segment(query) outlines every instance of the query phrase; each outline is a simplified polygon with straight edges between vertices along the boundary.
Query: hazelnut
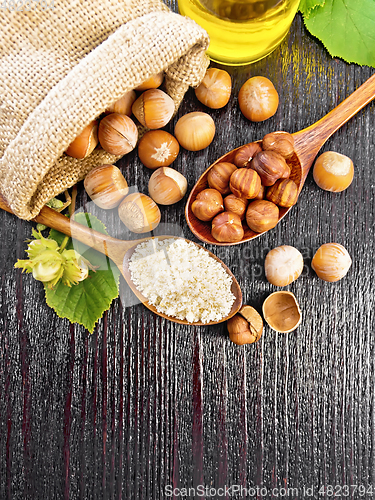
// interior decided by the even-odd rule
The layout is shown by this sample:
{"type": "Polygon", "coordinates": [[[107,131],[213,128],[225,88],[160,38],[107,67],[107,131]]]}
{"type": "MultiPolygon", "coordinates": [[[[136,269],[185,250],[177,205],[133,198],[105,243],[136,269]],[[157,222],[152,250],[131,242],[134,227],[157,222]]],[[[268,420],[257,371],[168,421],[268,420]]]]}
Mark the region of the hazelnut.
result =
{"type": "Polygon", "coordinates": [[[238,197],[233,194],[230,194],[224,198],[224,205],[225,211],[230,212],[237,214],[240,218],[241,220],[244,219],[248,202],[247,198],[242,198],[238,197]]]}
{"type": "Polygon", "coordinates": [[[345,247],[337,243],[326,243],[319,248],[313,257],[311,265],[319,278],[325,281],[334,282],[341,280],[347,273],[352,264],[352,260],[348,252],[345,247]]]}
{"type": "Polygon", "coordinates": [[[92,120],[84,129],[69,146],[65,152],[69,156],[79,159],[84,159],[94,150],[98,143],[98,136],[97,132],[98,128],[98,120],[92,120]]]}
{"type": "Polygon", "coordinates": [[[140,193],[132,193],[125,198],[121,203],[118,209],[119,216],[121,220],[130,231],[137,233],[142,233],[151,231],[155,229],[159,223],[161,218],[161,214],[158,206],[151,198],[144,194],[140,193]]]}
{"type": "Polygon", "coordinates": [[[313,168],[313,177],[317,185],[324,190],[334,192],[340,192],[348,188],[352,182],[354,175],[354,168],[352,160],[346,156],[335,152],[329,151],[321,154],[317,159],[313,168]]]}
{"type": "Polygon", "coordinates": [[[254,198],[254,200],[260,200],[264,199],[265,193],[265,188],[263,184],[262,183],[260,189],[258,193],[254,198]]]}
{"type": "Polygon", "coordinates": [[[115,155],[123,155],[128,153],[135,148],[138,138],[138,130],[134,122],[126,115],[122,115],[117,113],[113,113],[106,116],[100,121],[98,135],[100,144],[103,149],[109,153],[115,155]]]}
{"type": "Polygon", "coordinates": [[[177,121],[174,131],[175,136],[182,147],[190,151],[198,151],[207,147],[213,140],[215,133],[215,125],[211,116],[203,112],[192,112],[184,115],[177,121]]]}
{"type": "Polygon", "coordinates": [[[262,142],[262,146],[263,150],[268,151],[273,151],[279,154],[285,158],[288,158],[292,156],[294,152],[294,139],[292,135],[286,132],[282,131],[277,131],[264,135],[262,142]]]}
{"type": "Polygon", "coordinates": [[[272,284],[276,286],[286,286],[296,280],[301,274],[303,270],[304,264],[302,255],[295,247],[287,245],[282,245],[271,250],[267,255],[265,261],[265,272],[267,280],[272,284]]]}
{"type": "Polygon", "coordinates": [[[278,179],[283,178],[288,178],[290,174],[290,169],[285,160],[282,156],[277,153],[273,151],[262,151],[257,153],[253,159],[250,164],[250,168],[254,169],[259,175],[264,186],[270,186],[274,184],[278,179]]]}
{"type": "Polygon", "coordinates": [[[230,193],[229,181],[232,174],[237,168],[234,164],[227,162],[219,162],[210,169],[208,173],[207,180],[210,187],[217,190],[224,195],[230,193]]]}
{"type": "Polygon", "coordinates": [[[181,200],[185,195],[187,188],[187,180],[181,173],[169,167],[162,167],[154,171],[149,180],[148,187],[149,193],[152,199],[157,203],[163,205],[171,205],[181,200]]]}
{"type": "Polygon", "coordinates": [[[208,188],[198,193],[198,194],[191,206],[192,211],[199,220],[206,221],[212,220],[216,215],[224,210],[223,199],[221,193],[217,190],[208,188]]]}
{"type": "Polygon", "coordinates": [[[88,173],[84,180],[84,187],[88,195],[96,205],[103,209],[111,209],[117,206],[128,193],[128,185],[119,168],[113,165],[105,164],[94,168],[88,173]]]}
{"type": "Polygon", "coordinates": [[[229,101],[231,93],[231,77],[227,71],[215,68],[208,68],[204,77],[201,83],[195,90],[195,94],[198,100],[206,106],[212,109],[218,109],[224,107],[229,101]]]}
{"type": "Polygon", "coordinates": [[[237,151],[234,158],[234,163],[238,168],[248,167],[251,161],[257,153],[262,151],[260,144],[256,142],[253,142],[240,147],[237,151]]]}
{"type": "Polygon", "coordinates": [[[238,97],[239,106],[241,111],[247,119],[256,122],[263,121],[269,118],[275,114],[277,110],[279,102],[278,94],[274,86],[270,80],[261,76],[257,76],[249,79],[243,84],[239,92],[238,97]]]}
{"type": "Polygon", "coordinates": [[[273,293],[267,297],[263,304],[262,311],[263,309],[263,316],[269,326],[274,330],[281,333],[288,333],[293,331],[298,327],[302,320],[302,314],[298,303],[293,293],[285,291],[279,291],[273,293]]]}
{"type": "Polygon", "coordinates": [[[247,199],[255,198],[259,192],[261,185],[261,181],[260,177],[255,170],[251,169],[238,169],[234,171],[230,178],[230,188],[233,194],[234,194],[238,197],[243,197],[247,199]]]}
{"type": "Polygon", "coordinates": [[[171,119],[175,110],[174,100],[166,93],[159,89],[150,89],[143,92],[133,104],[132,108],[132,112],[142,125],[150,129],[158,129],[164,127],[171,119]]]}
{"type": "Polygon", "coordinates": [[[132,114],[132,106],[137,96],[134,90],[131,90],[105,110],[105,113],[116,113],[123,114],[129,116],[132,114]]]}
{"type": "Polygon", "coordinates": [[[298,188],[294,181],[290,179],[279,179],[276,183],[268,188],[266,195],[267,200],[271,201],[276,204],[282,207],[290,207],[296,203],[298,196],[298,188]]]}
{"type": "Polygon", "coordinates": [[[141,84],[135,88],[135,90],[140,91],[142,91],[150,89],[155,89],[159,87],[162,83],[164,78],[164,74],[165,73],[161,72],[154,75],[153,75],[141,84]]]}
{"type": "Polygon", "coordinates": [[[262,335],[263,331],[263,321],[260,315],[253,307],[244,304],[237,314],[227,321],[227,327],[230,340],[237,345],[251,344],[258,341],[262,335]]]}
{"type": "Polygon", "coordinates": [[[169,166],[177,158],[179,151],[179,144],[176,138],[169,133],[163,130],[150,130],[143,135],[138,145],[138,155],[140,160],[147,168],[154,169],[161,167],[169,166]]]}
{"type": "Polygon", "coordinates": [[[228,212],[222,212],[215,217],[212,221],[212,225],[211,234],[217,241],[221,242],[225,242],[232,243],[241,241],[244,235],[244,230],[242,226],[240,217],[236,214],[228,212]]]}
{"type": "Polygon", "coordinates": [[[255,232],[260,233],[267,231],[273,228],[277,225],[279,218],[279,208],[273,203],[269,201],[263,200],[255,200],[250,203],[247,209],[246,214],[246,220],[247,224],[251,230],[255,232]]]}

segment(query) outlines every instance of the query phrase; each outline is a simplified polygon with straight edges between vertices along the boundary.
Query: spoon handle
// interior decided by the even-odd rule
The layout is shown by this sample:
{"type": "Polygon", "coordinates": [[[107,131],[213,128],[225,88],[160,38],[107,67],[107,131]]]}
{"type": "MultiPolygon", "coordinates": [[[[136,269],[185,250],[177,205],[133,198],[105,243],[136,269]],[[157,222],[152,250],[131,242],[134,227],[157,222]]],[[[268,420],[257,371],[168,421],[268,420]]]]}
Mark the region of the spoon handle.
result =
{"type": "Polygon", "coordinates": [[[294,134],[295,146],[295,150],[300,159],[302,166],[302,183],[303,183],[314,160],[319,150],[332,134],[334,133],[360,110],[375,98],[375,73],[355,91],[336,107],[326,115],[318,121],[310,126],[294,134]]]}
{"type": "MultiPolygon", "coordinates": [[[[122,263],[121,259],[128,249],[134,246],[134,242],[116,239],[71,220],[62,214],[44,205],[39,214],[32,220],[54,229],[68,236],[72,237],[90,247],[110,257],[115,260],[117,256],[122,263]]],[[[0,192],[0,209],[13,213],[3,197],[0,192]]]]}

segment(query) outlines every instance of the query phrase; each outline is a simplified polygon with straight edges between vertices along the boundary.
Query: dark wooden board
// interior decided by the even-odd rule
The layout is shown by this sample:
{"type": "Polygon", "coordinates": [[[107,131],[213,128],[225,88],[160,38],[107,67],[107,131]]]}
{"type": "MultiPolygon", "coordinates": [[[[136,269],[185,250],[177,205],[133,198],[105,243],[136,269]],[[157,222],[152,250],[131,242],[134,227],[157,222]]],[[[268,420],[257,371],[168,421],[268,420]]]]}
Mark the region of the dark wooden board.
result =
{"type": "MultiPolygon", "coordinates": [[[[301,249],[306,263],[302,277],[287,288],[296,294],[303,312],[303,323],[293,334],[278,334],[266,327],[258,344],[239,347],[229,341],[225,324],[195,328],[175,324],[157,317],[141,305],[129,307],[118,298],[91,335],[82,327],[59,318],[46,306],[41,285],[12,267],[17,258],[24,258],[25,240],[30,236],[31,224],[0,212],[1,315],[0,320],[0,499],[107,499],[156,500],[168,498],[166,487],[197,489],[187,498],[220,498],[218,488],[234,486],[249,488],[267,488],[270,497],[272,488],[299,488],[286,498],[302,498],[303,488],[313,487],[315,500],[320,487],[349,487],[350,498],[373,498],[354,493],[355,486],[375,487],[374,318],[374,188],[375,147],[373,129],[375,105],[370,104],[337,132],[323,148],[351,156],[355,166],[355,179],[347,191],[336,195],[319,190],[310,173],[297,205],[274,230],[247,244],[230,247],[206,246],[227,263],[241,284],[245,301],[260,310],[266,296],[277,289],[265,280],[263,264],[267,250],[285,243],[301,249]],[[353,257],[353,265],[346,278],[335,284],[321,282],[310,268],[313,252],[323,243],[332,241],[342,243],[353,257]],[[202,497],[197,486],[216,489],[202,497]]],[[[318,120],[366,80],[375,70],[331,58],[321,44],[307,33],[298,14],[286,39],[276,51],[263,61],[241,68],[229,68],[234,83],[233,97],[226,108],[211,112],[218,130],[214,141],[204,152],[192,153],[182,150],[174,166],[187,177],[190,189],[207,166],[229,150],[278,129],[294,132],[318,120]],[[264,75],[273,81],[280,95],[280,108],[274,117],[263,123],[251,124],[240,113],[236,97],[240,87],[249,76],[264,75]]],[[[129,183],[146,193],[149,174],[133,152],[119,163],[129,183]]],[[[193,240],[184,220],[184,201],[162,210],[162,222],[175,222],[193,240]]],[[[204,109],[190,89],[177,115],[204,109]]],[[[87,199],[80,185],[77,205],[85,206],[87,199]]],[[[116,221],[113,217],[110,227],[116,233],[116,221]]]]}

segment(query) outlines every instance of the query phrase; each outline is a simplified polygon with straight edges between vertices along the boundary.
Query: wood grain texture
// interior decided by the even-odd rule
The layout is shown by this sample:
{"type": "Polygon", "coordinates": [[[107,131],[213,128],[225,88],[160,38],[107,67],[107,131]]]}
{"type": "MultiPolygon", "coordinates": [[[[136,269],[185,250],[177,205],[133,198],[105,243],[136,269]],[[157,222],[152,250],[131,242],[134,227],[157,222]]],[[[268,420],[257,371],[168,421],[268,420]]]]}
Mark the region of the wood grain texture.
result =
{"type": "MultiPolygon", "coordinates": [[[[314,499],[320,486],[349,486],[351,498],[373,498],[354,494],[354,485],[375,486],[374,315],[375,147],[373,129],[375,105],[369,104],[331,137],[323,148],[343,153],[354,160],[355,178],[348,191],[336,194],[320,191],[309,174],[298,203],[274,230],[247,244],[231,247],[206,246],[227,264],[241,284],[245,301],[261,311],[262,300],[276,289],[265,280],[263,265],[267,250],[282,244],[294,245],[304,254],[305,266],[302,276],[288,287],[299,300],[303,314],[302,325],[292,334],[277,334],[266,327],[258,344],[239,347],[229,341],[225,325],[194,327],[175,324],[154,315],[140,304],[130,307],[118,298],[90,336],[84,328],[57,317],[46,305],[41,285],[12,267],[17,258],[24,258],[25,240],[30,237],[31,225],[5,212],[0,213],[1,314],[0,319],[0,499],[101,499],[158,500],[167,498],[165,487],[185,488],[237,486],[267,488],[272,499],[272,487],[300,488],[286,498],[301,499],[303,487],[314,487],[314,499]],[[354,261],[346,278],[336,284],[320,281],[309,266],[314,252],[322,243],[336,241],[346,246],[354,261]]],[[[371,76],[374,70],[330,58],[324,48],[305,31],[301,17],[297,14],[290,33],[279,48],[265,60],[243,68],[229,68],[234,83],[233,97],[225,109],[210,111],[218,128],[215,140],[207,149],[196,154],[182,150],[174,166],[187,177],[190,190],[206,167],[229,150],[279,128],[294,133],[321,118],[371,76]],[[239,88],[249,76],[264,75],[273,81],[280,95],[280,107],[275,116],[263,123],[251,124],[239,112],[237,98],[239,88]]],[[[135,152],[118,162],[129,184],[146,193],[150,172],[141,165],[135,152]]],[[[113,237],[123,236],[115,214],[92,209],[80,185],[78,204],[104,219],[113,237]]],[[[162,222],[174,222],[182,227],[186,237],[194,239],[184,220],[184,201],[162,209],[162,222]]],[[[192,110],[205,110],[190,89],[176,118],[192,110]]],[[[186,498],[211,498],[192,494],[186,498]]],[[[231,498],[247,498],[234,493],[231,498]]]]}

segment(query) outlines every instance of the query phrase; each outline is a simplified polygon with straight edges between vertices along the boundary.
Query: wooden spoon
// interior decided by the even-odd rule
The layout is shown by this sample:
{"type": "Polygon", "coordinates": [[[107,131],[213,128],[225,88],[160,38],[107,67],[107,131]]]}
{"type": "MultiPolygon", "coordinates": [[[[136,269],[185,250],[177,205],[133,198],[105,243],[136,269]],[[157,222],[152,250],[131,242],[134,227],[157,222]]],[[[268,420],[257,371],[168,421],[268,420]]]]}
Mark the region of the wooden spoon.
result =
{"type": "MultiPolygon", "coordinates": [[[[315,123],[307,128],[293,134],[295,145],[295,152],[292,158],[287,160],[291,169],[290,178],[296,182],[300,192],[304,184],[309,171],[318,152],[331,135],[336,131],[362,108],[375,98],[375,75],[373,75],[353,93],[325,116],[315,123]]],[[[208,173],[213,166],[220,162],[233,162],[236,151],[241,148],[236,148],[218,159],[202,174],[193,188],[188,198],[185,210],[185,214],[188,225],[193,234],[203,242],[223,246],[240,244],[255,238],[265,233],[255,233],[244,223],[244,236],[242,240],[236,243],[219,243],[211,234],[211,222],[203,222],[196,218],[191,209],[191,205],[200,191],[209,187],[207,180],[208,173]]],[[[289,212],[290,208],[280,208],[279,222],[289,212]]]]}
{"type": "MultiPolygon", "coordinates": [[[[235,315],[242,305],[242,293],[239,284],[230,270],[221,260],[212,253],[196,243],[192,242],[200,248],[203,248],[208,254],[222,265],[224,269],[232,279],[232,283],[231,290],[236,298],[229,315],[218,321],[213,321],[206,323],[199,322],[191,323],[185,320],[181,320],[164,314],[157,311],[138,290],[132,281],[129,269],[129,261],[135,249],[138,244],[148,240],[151,237],[130,241],[122,240],[114,238],[91,229],[74,221],[70,221],[67,217],[46,206],[43,207],[38,216],[33,219],[34,221],[45,225],[73,238],[94,249],[108,256],[116,265],[131,289],[140,301],[149,309],[156,314],[171,321],[182,324],[197,325],[209,325],[223,322],[235,315]]],[[[12,211],[0,193],[0,208],[12,213],[12,211]]],[[[176,236],[161,236],[157,238],[162,240],[170,238],[176,239],[176,236]]]]}

